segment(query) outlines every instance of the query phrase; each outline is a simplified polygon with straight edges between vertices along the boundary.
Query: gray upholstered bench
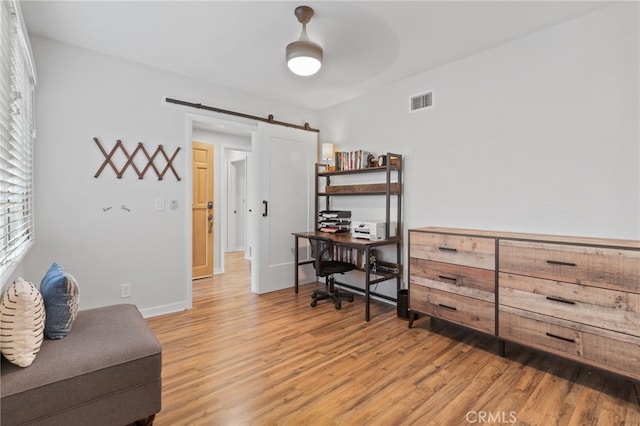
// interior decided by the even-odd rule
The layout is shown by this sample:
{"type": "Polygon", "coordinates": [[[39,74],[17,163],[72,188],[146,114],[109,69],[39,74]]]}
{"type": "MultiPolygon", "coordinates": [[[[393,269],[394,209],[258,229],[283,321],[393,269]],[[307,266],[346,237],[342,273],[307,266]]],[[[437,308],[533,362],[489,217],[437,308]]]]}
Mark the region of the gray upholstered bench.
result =
{"type": "Polygon", "coordinates": [[[135,305],[122,304],[87,310],[79,312],[69,335],[59,340],[45,340],[35,360],[29,367],[23,368],[13,365],[3,358],[1,366],[0,400],[0,418],[3,426],[22,425],[104,425],[123,426],[133,423],[150,425],[155,415],[161,409],[161,346],[135,305]]]}

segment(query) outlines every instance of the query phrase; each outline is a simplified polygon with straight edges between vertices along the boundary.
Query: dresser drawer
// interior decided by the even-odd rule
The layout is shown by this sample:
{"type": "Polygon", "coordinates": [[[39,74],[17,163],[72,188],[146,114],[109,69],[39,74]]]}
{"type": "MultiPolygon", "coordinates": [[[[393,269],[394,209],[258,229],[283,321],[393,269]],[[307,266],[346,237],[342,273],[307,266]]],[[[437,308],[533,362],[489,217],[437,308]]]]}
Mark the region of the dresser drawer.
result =
{"type": "Polygon", "coordinates": [[[596,327],[612,330],[640,337],[640,294],[630,293],[600,288],[504,273],[499,273],[499,306],[508,306],[558,318],[586,324],[596,327]]]}
{"type": "Polygon", "coordinates": [[[495,240],[490,238],[483,238],[468,236],[410,231],[409,239],[410,241],[409,251],[412,257],[435,261],[486,269],[495,270],[495,240]]]}
{"type": "Polygon", "coordinates": [[[495,334],[495,303],[488,302],[467,297],[418,285],[410,284],[410,308],[415,311],[423,313],[433,317],[445,319],[486,333],[495,334]]]}
{"type": "Polygon", "coordinates": [[[495,302],[495,271],[469,267],[439,262],[435,262],[423,259],[410,258],[410,282],[415,284],[462,295],[491,302],[495,302]]]}
{"type": "Polygon", "coordinates": [[[640,363],[640,338],[595,328],[572,322],[553,318],[513,308],[501,306],[499,314],[499,337],[515,342],[540,349],[582,362],[586,362],[601,368],[617,372],[630,377],[640,378],[640,371],[638,367],[640,363]]]}
{"type": "Polygon", "coordinates": [[[620,290],[629,292],[640,293],[640,251],[618,249],[530,242],[509,241],[501,240],[499,244],[499,268],[500,272],[528,275],[547,279],[620,290]]]}

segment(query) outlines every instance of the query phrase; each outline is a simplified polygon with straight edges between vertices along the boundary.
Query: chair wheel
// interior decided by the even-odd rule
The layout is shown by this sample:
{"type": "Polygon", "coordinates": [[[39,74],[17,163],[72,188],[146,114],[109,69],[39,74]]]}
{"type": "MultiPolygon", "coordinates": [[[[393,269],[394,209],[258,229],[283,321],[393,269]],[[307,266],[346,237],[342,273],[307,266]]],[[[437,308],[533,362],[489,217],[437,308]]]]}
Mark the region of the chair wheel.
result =
{"type": "Polygon", "coordinates": [[[335,308],[336,310],[340,310],[341,308],[341,302],[339,301],[335,303],[335,308]]]}
{"type": "Polygon", "coordinates": [[[317,302],[315,299],[311,302],[310,306],[312,307],[316,307],[317,306],[317,302]]]}

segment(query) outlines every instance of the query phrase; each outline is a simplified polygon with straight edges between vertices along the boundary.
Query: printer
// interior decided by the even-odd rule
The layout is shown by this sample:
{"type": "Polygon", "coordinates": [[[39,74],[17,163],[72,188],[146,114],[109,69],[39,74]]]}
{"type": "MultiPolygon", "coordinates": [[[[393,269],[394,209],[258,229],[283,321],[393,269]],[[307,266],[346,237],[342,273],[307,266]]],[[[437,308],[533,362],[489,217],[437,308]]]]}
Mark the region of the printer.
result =
{"type": "MultiPolygon", "coordinates": [[[[351,236],[354,238],[359,238],[371,240],[380,240],[386,238],[386,222],[382,221],[352,221],[351,226],[351,236]]],[[[396,222],[390,222],[390,228],[389,237],[394,237],[396,234],[396,222]]]]}

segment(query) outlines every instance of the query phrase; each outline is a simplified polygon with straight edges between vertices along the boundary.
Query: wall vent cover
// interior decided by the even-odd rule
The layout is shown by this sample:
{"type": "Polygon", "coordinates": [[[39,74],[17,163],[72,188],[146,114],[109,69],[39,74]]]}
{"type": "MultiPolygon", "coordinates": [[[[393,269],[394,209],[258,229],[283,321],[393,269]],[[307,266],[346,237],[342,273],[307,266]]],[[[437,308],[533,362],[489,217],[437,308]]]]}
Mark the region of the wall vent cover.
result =
{"type": "Polygon", "coordinates": [[[424,93],[412,96],[411,95],[410,102],[410,112],[422,110],[433,106],[433,91],[429,91],[424,93]]]}

